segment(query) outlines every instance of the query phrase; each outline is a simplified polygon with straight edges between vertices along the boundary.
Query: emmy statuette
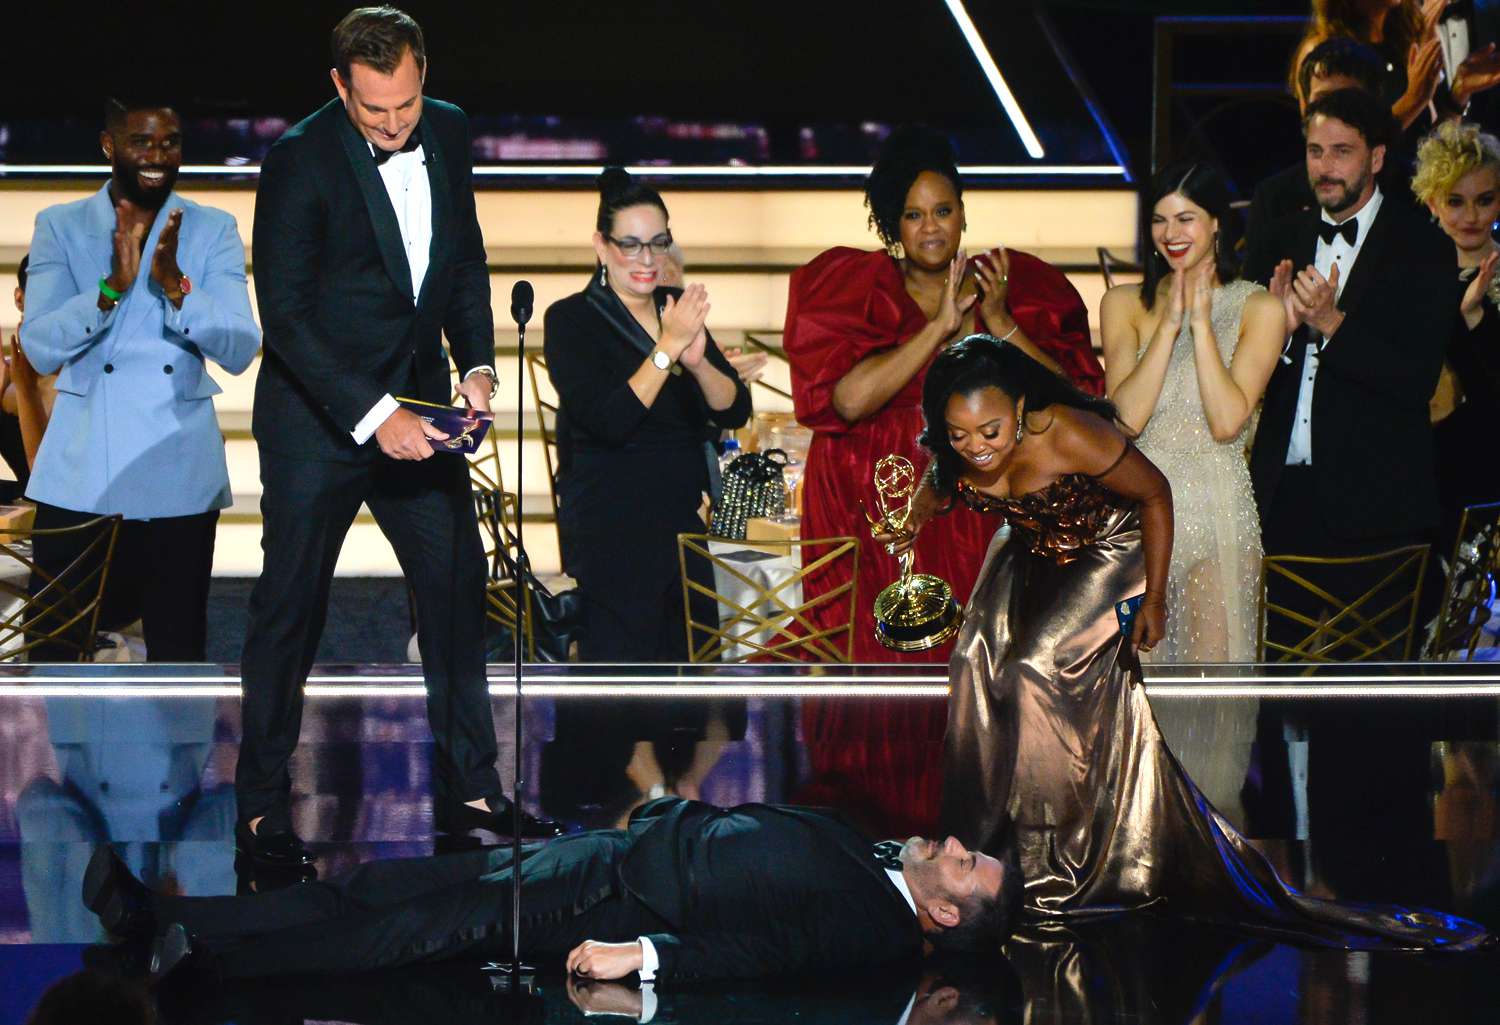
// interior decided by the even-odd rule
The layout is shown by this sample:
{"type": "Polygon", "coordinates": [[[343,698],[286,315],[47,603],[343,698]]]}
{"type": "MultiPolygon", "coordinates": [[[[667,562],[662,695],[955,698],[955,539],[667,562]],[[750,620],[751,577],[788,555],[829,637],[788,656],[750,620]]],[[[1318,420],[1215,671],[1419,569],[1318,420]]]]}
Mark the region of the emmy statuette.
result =
{"type": "MultiPolygon", "coordinates": [[[[956,634],[962,622],[963,612],[947,582],[934,575],[913,573],[914,551],[909,549],[900,556],[901,577],[881,590],[874,602],[875,634],[882,645],[895,651],[910,652],[923,651],[944,643],[956,634]]],[[[918,481],[913,464],[904,457],[892,454],[880,459],[875,466],[874,482],[879,498],[880,518],[872,517],[866,512],[872,535],[902,532],[910,518],[918,481]]]]}

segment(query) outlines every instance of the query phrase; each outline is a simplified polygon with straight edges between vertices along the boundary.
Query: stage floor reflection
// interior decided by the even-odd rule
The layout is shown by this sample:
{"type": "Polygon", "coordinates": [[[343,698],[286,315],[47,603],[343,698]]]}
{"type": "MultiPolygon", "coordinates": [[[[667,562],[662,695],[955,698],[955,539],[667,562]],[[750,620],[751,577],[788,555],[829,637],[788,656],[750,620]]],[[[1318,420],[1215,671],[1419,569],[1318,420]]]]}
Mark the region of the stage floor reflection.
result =
{"type": "MultiPolygon", "coordinates": [[[[1022,929],[995,959],[856,980],[776,980],[776,984],[671,994],[603,984],[579,986],[543,972],[525,1001],[496,989],[501,976],[472,965],[429,966],[371,977],[197,989],[169,994],[164,1019],[215,1022],[579,1021],[598,1013],[663,1022],[1162,1022],[1166,1023],[1492,1021],[1500,1001],[1500,954],[1421,956],[1297,949],[1248,935],[1136,914],[1068,926],[1022,929]]],[[[1153,708],[1180,762],[1228,817],[1257,839],[1287,881],[1316,896],[1409,903],[1458,913],[1500,930],[1500,674],[1483,665],[1299,669],[1158,667],[1147,681],[1153,708]]],[[[931,669],[636,668],[570,667],[527,669],[518,731],[513,681],[497,666],[491,680],[502,777],[510,790],[519,743],[523,805],[582,828],[619,826],[649,798],[671,793],[727,806],[752,800],[834,806],[875,837],[931,832],[936,808],[945,705],[943,678],[931,669]]],[[[0,993],[0,1022],[22,1022],[47,986],[87,965],[118,964],[97,946],[106,939],[79,899],[82,872],[96,843],[109,842],[152,887],[196,896],[297,883],[245,875],[234,859],[232,776],[240,728],[235,667],[10,668],[0,680],[0,993]]],[[[420,680],[406,667],[321,667],[314,675],[295,766],[294,822],[318,851],[321,874],[373,859],[432,853],[429,740],[420,680]]]]}

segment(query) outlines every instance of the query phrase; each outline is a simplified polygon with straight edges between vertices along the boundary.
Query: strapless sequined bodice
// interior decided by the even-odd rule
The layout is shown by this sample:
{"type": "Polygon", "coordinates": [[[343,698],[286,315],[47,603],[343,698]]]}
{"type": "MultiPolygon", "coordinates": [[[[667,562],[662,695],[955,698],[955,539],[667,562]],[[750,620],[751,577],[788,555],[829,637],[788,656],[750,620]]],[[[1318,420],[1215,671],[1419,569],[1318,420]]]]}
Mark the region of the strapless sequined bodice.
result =
{"type": "Polygon", "coordinates": [[[1002,499],[982,493],[961,477],[957,483],[957,493],[964,503],[977,511],[1002,514],[1012,528],[1026,536],[1033,553],[1061,564],[1076,558],[1080,550],[1099,541],[1110,532],[1120,513],[1131,508],[1130,503],[1092,477],[1084,474],[1072,474],[1060,478],[1046,487],[1018,496],[1002,499]]]}

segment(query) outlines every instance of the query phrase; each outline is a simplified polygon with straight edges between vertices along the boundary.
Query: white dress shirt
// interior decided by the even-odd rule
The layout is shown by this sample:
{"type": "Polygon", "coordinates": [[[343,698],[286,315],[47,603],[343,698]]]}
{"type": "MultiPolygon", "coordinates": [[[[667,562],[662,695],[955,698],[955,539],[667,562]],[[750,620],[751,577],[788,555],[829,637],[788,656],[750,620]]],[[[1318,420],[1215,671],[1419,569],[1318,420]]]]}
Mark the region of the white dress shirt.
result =
{"type": "MultiPolygon", "coordinates": [[[[427,173],[424,148],[420,145],[409,152],[396,152],[377,167],[394,211],[411,274],[412,300],[415,305],[429,264],[432,235],[432,209],[430,184],[427,173]]],[[[399,406],[395,398],[387,392],[360,421],[351,433],[357,445],[363,445],[399,406]]],[[[375,147],[370,143],[372,158],[375,147]]]]}
{"type": "Polygon", "coordinates": [[[1447,13],[1439,22],[1436,29],[1436,35],[1439,41],[1445,79],[1451,88],[1455,81],[1458,69],[1471,53],[1471,45],[1469,19],[1467,15],[1460,13],[1447,13]]]}
{"type": "MultiPolygon", "coordinates": [[[[1335,264],[1339,267],[1339,278],[1336,288],[1335,301],[1341,295],[1353,271],[1355,263],[1383,201],[1383,196],[1378,185],[1369,200],[1353,218],[1358,225],[1356,239],[1352,245],[1339,235],[1330,244],[1319,237],[1316,244],[1314,266],[1325,278],[1329,277],[1335,264]]],[[[1308,343],[1291,435],[1286,458],[1286,465],[1313,465],[1313,442],[1310,422],[1320,352],[1330,341],[1326,336],[1308,343]]],[[[1321,219],[1324,224],[1337,224],[1327,211],[1322,211],[1321,219]]]]}
{"type": "MultiPolygon", "coordinates": [[[[411,275],[411,297],[415,305],[430,263],[430,252],[433,233],[431,188],[423,145],[419,145],[409,152],[395,152],[377,168],[393,208],[411,275]]],[[[358,423],[351,434],[357,444],[363,445],[400,406],[391,394],[385,394],[358,423]]],[[[476,366],[465,373],[464,380],[482,368],[476,366]]],[[[370,144],[373,158],[375,148],[370,144]]]]}

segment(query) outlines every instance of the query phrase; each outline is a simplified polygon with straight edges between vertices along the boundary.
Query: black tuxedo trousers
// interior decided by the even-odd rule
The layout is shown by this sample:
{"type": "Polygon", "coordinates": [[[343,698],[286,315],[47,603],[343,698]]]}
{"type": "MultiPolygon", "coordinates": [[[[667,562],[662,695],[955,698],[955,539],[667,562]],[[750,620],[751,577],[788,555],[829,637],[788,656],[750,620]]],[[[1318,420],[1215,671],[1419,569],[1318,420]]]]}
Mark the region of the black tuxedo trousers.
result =
{"type": "MultiPolygon", "coordinates": [[[[157,914],[161,921],[182,923],[209,952],[221,978],[255,978],[277,975],[342,974],[452,958],[508,959],[512,949],[511,850],[507,848],[477,850],[433,857],[374,861],[330,880],[301,884],[265,893],[235,897],[158,897],[157,914]]],[[[666,923],[621,887],[619,868],[632,843],[625,831],[596,831],[562,838],[523,854],[521,950],[529,957],[557,960],[585,939],[624,942],[664,929],[666,923]]]]}
{"type": "Polygon", "coordinates": [[[235,781],[241,820],[286,812],[290,789],[289,762],[299,737],[303,700],[302,686],[314,660],[327,612],[331,580],[342,543],[362,503],[367,504],[393,548],[414,596],[429,721],[433,734],[433,794],[438,803],[498,797],[497,748],[487,686],[483,649],[485,563],[471,496],[466,459],[441,453],[422,461],[395,461],[382,455],[362,462],[314,461],[261,448],[264,567],[252,592],[243,661],[243,738],[235,781]]]}

